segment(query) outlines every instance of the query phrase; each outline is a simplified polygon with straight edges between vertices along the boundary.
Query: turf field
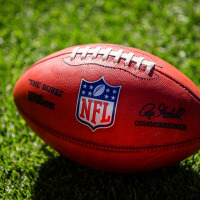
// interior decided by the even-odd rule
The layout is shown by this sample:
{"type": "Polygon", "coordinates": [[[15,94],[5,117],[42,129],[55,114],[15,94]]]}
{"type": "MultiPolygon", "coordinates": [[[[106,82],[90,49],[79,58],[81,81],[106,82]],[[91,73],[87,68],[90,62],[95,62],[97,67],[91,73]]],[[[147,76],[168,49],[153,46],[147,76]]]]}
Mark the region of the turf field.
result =
{"type": "Polygon", "coordinates": [[[200,1],[196,0],[185,1],[181,0],[156,0],[152,1],[144,0],[111,0],[107,1],[99,0],[73,0],[58,1],[48,0],[44,1],[6,0],[0,0],[0,199],[11,200],[19,199],[76,200],[163,200],[167,199],[178,200],[200,200],[200,152],[183,161],[179,164],[152,172],[137,174],[115,174],[96,171],[79,165],[61,156],[44,143],[33,133],[19,114],[13,102],[12,90],[18,78],[31,65],[43,57],[61,49],[78,44],[93,43],[112,43],[135,47],[149,52],[158,56],[174,65],[190,78],[200,89],[200,1]]]}

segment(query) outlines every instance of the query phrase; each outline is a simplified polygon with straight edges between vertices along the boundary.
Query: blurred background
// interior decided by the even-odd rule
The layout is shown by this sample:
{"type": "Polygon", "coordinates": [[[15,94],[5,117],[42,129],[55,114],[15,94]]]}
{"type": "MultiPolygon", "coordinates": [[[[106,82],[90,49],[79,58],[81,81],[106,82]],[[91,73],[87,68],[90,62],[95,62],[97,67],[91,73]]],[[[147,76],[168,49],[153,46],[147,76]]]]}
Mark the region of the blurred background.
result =
{"type": "Polygon", "coordinates": [[[169,62],[185,74],[200,88],[200,1],[196,0],[183,1],[179,0],[155,0],[151,1],[129,0],[112,0],[108,1],[100,0],[64,0],[57,1],[49,0],[42,1],[36,0],[9,0],[5,1],[0,0],[0,199],[85,199],[89,200],[108,199],[180,199],[200,199],[200,152],[194,155],[179,164],[153,172],[127,175],[106,173],[88,169],[72,162],[58,154],[46,145],[31,131],[14,106],[12,92],[14,85],[23,72],[38,60],[56,51],[75,45],[91,43],[111,43],[134,47],[151,53],[169,62]]]}

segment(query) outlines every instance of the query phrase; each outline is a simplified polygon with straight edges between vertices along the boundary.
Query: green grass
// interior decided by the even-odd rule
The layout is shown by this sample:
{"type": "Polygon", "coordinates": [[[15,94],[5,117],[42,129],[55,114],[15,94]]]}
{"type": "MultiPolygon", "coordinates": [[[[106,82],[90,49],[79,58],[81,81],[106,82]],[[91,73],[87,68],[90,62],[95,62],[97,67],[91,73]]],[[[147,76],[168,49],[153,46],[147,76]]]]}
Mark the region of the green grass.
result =
{"type": "Polygon", "coordinates": [[[70,46],[88,43],[112,43],[135,47],[156,55],[171,63],[192,79],[195,84],[200,88],[200,4],[199,0],[182,1],[162,0],[158,1],[138,0],[112,0],[108,1],[98,0],[56,1],[50,0],[44,1],[0,0],[0,199],[8,200],[13,199],[42,199],[97,200],[101,199],[126,200],[171,199],[175,200],[188,199],[200,200],[200,152],[194,155],[177,165],[152,172],[137,174],[115,174],[96,171],[79,165],[61,156],[45,144],[33,133],[19,114],[13,102],[12,91],[17,80],[26,69],[38,60],[51,53],[70,46]]]}

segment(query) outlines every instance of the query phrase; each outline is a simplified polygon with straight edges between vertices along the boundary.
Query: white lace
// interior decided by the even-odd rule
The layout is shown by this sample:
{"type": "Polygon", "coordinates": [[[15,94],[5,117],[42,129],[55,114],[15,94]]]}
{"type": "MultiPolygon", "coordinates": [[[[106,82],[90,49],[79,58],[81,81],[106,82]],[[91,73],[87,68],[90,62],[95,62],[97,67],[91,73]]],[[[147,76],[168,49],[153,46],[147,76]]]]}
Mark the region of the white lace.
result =
{"type": "Polygon", "coordinates": [[[130,54],[123,53],[123,50],[119,49],[121,50],[116,51],[112,50],[112,48],[103,49],[100,47],[96,47],[95,49],[91,49],[91,47],[87,46],[89,47],[83,48],[77,47],[73,49],[73,51],[71,55],[71,60],[73,60],[75,58],[76,54],[82,54],[81,57],[81,59],[85,59],[87,55],[88,54],[92,54],[92,59],[94,59],[98,56],[96,55],[103,55],[103,61],[107,60],[108,56],[112,56],[116,58],[114,58],[114,63],[116,63],[118,62],[120,58],[125,59],[125,66],[127,66],[129,65],[131,61],[136,62],[136,64],[135,69],[138,70],[142,64],[146,65],[147,67],[145,73],[146,74],[148,75],[152,69],[154,67],[155,63],[150,61],[146,61],[143,57],[138,57],[134,56],[134,53],[128,53],[130,54]]]}

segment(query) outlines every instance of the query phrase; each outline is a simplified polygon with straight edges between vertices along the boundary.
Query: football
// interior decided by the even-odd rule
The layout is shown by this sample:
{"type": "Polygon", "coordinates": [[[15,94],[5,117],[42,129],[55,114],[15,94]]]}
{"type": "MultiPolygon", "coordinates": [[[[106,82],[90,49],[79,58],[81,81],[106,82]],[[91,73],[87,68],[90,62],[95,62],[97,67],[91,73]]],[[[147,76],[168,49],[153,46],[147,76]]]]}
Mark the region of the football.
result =
{"type": "Polygon", "coordinates": [[[59,153],[76,162],[95,169],[112,172],[140,172],[153,170],[177,163],[198,151],[200,147],[200,90],[191,80],[173,66],[161,59],[147,52],[134,48],[110,44],[91,44],[71,47],[57,52],[42,59],[26,70],[16,83],[13,93],[15,103],[20,113],[32,130],[43,140],[59,153]]]}

